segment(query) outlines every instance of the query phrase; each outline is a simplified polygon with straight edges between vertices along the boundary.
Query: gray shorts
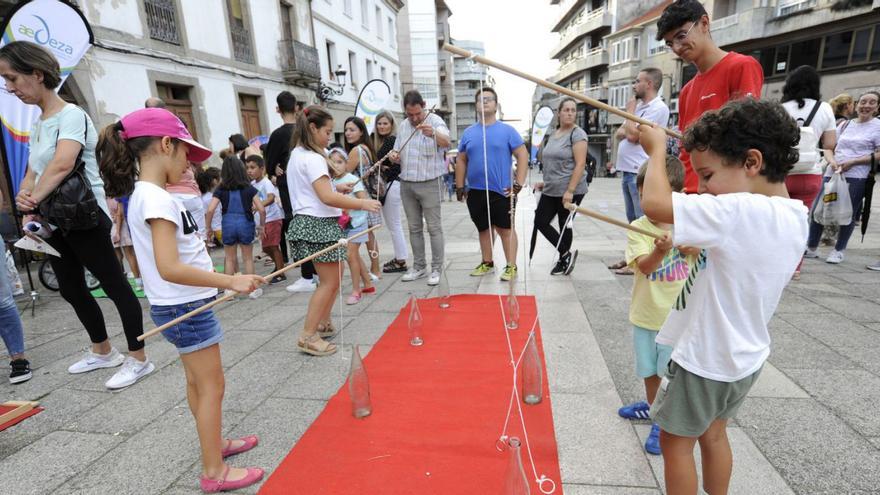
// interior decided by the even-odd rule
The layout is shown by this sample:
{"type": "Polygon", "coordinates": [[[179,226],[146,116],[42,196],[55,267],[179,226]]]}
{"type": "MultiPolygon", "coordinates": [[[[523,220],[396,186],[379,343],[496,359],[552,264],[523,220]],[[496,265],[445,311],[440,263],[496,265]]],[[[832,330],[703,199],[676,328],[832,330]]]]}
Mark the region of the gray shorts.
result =
{"type": "Polygon", "coordinates": [[[734,417],[745,399],[747,394],[760,375],[761,369],[749,376],[734,382],[722,382],[701,377],[686,370],[673,361],[670,361],[666,375],[662,380],[650,412],[651,418],[665,431],[675,435],[687,437],[700,437],[716,419],[729,419],[734,417]]]}

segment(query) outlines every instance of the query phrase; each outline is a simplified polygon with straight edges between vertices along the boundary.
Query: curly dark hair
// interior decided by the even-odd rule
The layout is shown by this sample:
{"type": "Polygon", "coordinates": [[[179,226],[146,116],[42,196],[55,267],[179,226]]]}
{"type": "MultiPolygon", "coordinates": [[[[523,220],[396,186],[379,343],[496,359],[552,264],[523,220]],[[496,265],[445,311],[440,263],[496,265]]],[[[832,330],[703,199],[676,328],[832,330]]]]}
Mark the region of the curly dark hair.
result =
{"type": "Polygon", "coordinates": [[[768,182],[775,183],[783,182],[787,174],[800,157],[796,147],[800,139],[800,131],[796,123],[779,103],[746,98],[729,102],[719,109],[704,113],[685,133],[682,140],[685,149],[689,152],[695,149],[702,151],[710,150],[724,159],[725,165],[740,166],[746,159],[748,150],[753,149],[760,151],[763,157],[764,165],[760,173],[767,177],[768,182]]]}
{"type": "Polygon", "coordinates": [[[676,30],[688,22],[698,22],[703,15],[708,15],[702,4],[696,0],[677,0],[665,8],[660,18],[657,23],[657,30],[656,41],[663,40],[665,35],[676,30]]]}
{"type": "Polygon", "coordinates": [[[785,81],[785,84],[782,90],[783,94],[781,101],[783,103],[793,100],[797,100],[798,108],[803,108],[805,104],[805,99],[809,98],[817,101],[821,100],[820,87],[820,75],[813,67],[806,65],[802,65],[790,72],[785,81]]]}

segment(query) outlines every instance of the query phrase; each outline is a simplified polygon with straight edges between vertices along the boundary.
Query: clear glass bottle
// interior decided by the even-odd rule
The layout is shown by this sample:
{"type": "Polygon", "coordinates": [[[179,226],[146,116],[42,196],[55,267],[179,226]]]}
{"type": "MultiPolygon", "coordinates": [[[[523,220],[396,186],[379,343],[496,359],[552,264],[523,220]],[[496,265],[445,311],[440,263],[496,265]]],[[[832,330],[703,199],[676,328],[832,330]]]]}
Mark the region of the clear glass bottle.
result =
{"type": "Polygon", "coordinates": [[[514,330],[519,327],[520,311],[518,300],[516,296],[515,283],[515,276],[514,279],[510,281],[509,290],[505,305],[505,309],[506,325],[509,330],[514,330]]]}
{"type": "Polygon", "coordinates": [[[413,346],[419,346],[423,345],[422,333],[423,327],[423,321],[418,304],[417,299],[414,295],[410,295],[410,312],[408,322],[408,326],[410,334],[410,344],[413,346]]]}
{"type": "Polygon", "coordinates": [[[369,416],[372,410],[368,377],[359,351],[359,346],[355,345],[353,348],[349,374],[348,379],[349,392],[352,405],[352,413],[355,418],[363,418],[369,416]]]}
{"type": "Polygon", "coordinates": [[[438,288],[438,292],[439,302],[438,304],[441,309],[446,309],[451,307],[451,293],[449,283],[445,269],[441,273],[441,277],[440,282],[438,288]]]}
{"type": "Polygon", "coordinates": [[[515,437],[510,437],[508,441],[509,459],[505,477],[502,495],[530,495],[530,486],[523,465],[520,452],[520,443],[519,439],[515,437]]]}
{"type": "Polygon", "coordinates": [[[536,342],[536,336],[534,332],[530,332],[522,362],[520,364],[522,392],[521,390],[522,399],[526,404],[533,405],[541,403],[543,394],[543,374],[542,365],[536,342]]]}

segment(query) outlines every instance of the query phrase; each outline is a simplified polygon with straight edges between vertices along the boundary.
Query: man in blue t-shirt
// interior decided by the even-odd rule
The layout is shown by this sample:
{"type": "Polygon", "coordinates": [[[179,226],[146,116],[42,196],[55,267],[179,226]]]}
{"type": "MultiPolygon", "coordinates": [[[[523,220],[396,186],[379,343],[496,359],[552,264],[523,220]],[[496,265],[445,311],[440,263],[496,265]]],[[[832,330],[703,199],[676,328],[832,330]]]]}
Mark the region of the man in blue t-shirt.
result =
{"type": "Polygon", "coordinates": [[[513,127],[496,119],[497,104],[497,93],[491,87],[484,87],[475,94],[477,110],[482,113],[481,121],[470,126],[461,137],[455,169],[456,190],[459,201],[466,201],[471,218],[478,230],[483,261],[472,271],[471,276],[481,276],[492,271],[494,265],[491,247],[492,236],[496,234],[501,238],[507,263],[500,280],[509,281],[516,276],[517,237],[511,219],[516,196],[520,191],[528,170],[528,154],[521,137],[513,127]],[[513,177],[511,154],[516,158],[515,181],[513,177]],[[465,176],[470,188],[465,192],[465,176]]]}

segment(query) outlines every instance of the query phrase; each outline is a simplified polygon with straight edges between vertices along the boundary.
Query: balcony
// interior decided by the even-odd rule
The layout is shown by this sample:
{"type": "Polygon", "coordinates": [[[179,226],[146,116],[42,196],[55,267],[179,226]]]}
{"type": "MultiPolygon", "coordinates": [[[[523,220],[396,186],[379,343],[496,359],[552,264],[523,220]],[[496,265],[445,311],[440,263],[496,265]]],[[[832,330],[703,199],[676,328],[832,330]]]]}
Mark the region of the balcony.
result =
{"type": "Polygon", "coordinates": [[[592,68],[608,64],[608,52],[602,47],[598,47],[588,52],[582,57],[576,58],[560,66],[559,71],[555,77],[557,81],[562,81],[579,72],[588,70],[592,68]]]}
{"type": "Polygon", "coordinates": [[[766,24],[774,15],[775,7],[762,7],[745,10],[733,15],[713,20],[711,24],[712,37],[720,47],[733,45],[744,41],[763,38],[766,24]]]}
{"type": "Polygon", "coordinates": [[[608,73],[608,82],[615,82],[626,81],[629,82],[635,80],[643,66],[644,65],[642,61],[637,59],[632,59],[629,61],[609,66],[608,73]]]}
{"type": "Polygon", "coordinates": [[[612,16],[607,9],[601,8],[585,14],[584,18],[577,24],[560,33],[560,41],[551,52],[551,58],[559,58],[560,54],[568,48],[579,39],[600,29],[612,27],[612,16]]]}
{"type": "Polygon", "coordinates": [[[594,85],[596,86],[591,86],[585,89],[584,93],[586,96],[595,100],[608,100],[608,88],[601,85],[594,85]]]}
{"type": "Polygon", "coordinates": [[[288,83],[306,86],[320,81],[320,66],[318,52],[315,48],[294,40],[281,40],[279,43],[279,52],[281,56],[281,64],[283,76],[288,83]]]}

